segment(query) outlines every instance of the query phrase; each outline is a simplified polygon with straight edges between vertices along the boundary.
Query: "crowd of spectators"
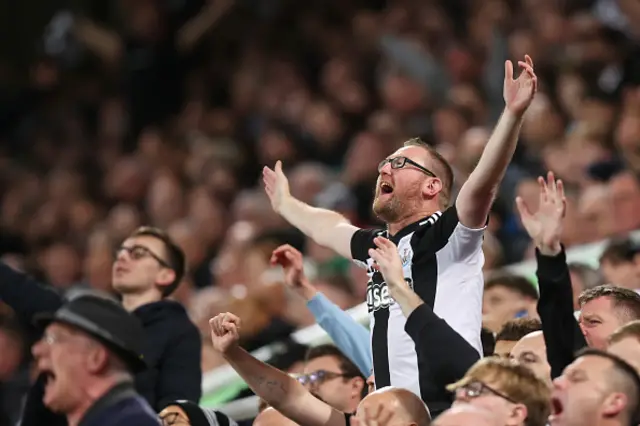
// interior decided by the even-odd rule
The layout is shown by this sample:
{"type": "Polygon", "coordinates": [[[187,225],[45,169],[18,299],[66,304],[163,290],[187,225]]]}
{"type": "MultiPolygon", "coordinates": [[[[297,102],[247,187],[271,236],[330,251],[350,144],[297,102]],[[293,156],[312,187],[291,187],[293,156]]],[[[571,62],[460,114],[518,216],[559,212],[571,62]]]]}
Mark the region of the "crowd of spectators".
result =
{"type": "MultiPolygon", "coordinates": [[[[625,235],[640,226],[640,51],[636,45],[640,12],[631,0],[512,1],[412,0],[365,1],[219,0],[116,2],[102,15],[63,10],[52,19],[27,71],[12,66],[11,58],[2,58],[0,73],[0,219],[2,260],[64,291],[88,286],[110,292],[113,251],[135,228],[147,223],[167,230],[185,251],[190,272],[174,297],[184,305],[203,334],[203,371],[225,363],[210,345],[208,319],[221,312],[231,311],[243,319],[241,342],[249,350],[288,336],[293,330],[315,323],[303,300],[293,296],[269,262],[272,251],[284,242],[303,250],[312,284],[343,310],[365,301],[365,272],[294,231],[273,211],[259,181],[261,167],[282,159],[295,198],[340,212],[361,227],[376,223],[371,207],[378,162],[412,136],[419,136],[433,144],[455,169],[455,188],[459,188],[474,167],[503,106],[504,60],[533,56],[540,89],[525,118],[519,144],[493,208],[484,242],[485,271],[532,257],[534,247],[518,218],[513,200],[519,195],[535,211],[540,189],[535,177],[552,169],[565,183],[567,206],[562,242],[567,247],[625,235]]],[[[537,293],[516,277],[488,274],[484,326],[495,333],[513,316],[535,316],[537,293]]],[[[634,260],[637,248],[627,241],[615,242],[603,256],[601,272],[584,265],[570,265],[577,305],[579,292],[607,281],[639,289],[640,271],[634,260]]],[[[0,382],[9,383],[26,352],[26,340],[8,314],[0,323],[0,382]]],[[[15,401],[3,397],[3,404],[15,407],[15,401]]]]}

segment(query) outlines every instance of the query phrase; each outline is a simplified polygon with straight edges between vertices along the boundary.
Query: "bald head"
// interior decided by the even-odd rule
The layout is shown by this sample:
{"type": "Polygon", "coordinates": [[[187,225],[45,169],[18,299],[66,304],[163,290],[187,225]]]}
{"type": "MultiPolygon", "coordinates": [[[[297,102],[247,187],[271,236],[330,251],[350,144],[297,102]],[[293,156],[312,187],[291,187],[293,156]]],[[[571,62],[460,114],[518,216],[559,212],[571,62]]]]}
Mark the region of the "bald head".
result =
{"type": "Polygon", "coordinates": [[[465,426],[469,425],[478,426],[502,426],[496,415],[489,410],[467,404],[459,404],[441,414],[436,420],[433,425],[436,426],[465,426]]]}
{"type": "Polygon", "coordinates": [[[283,415],[272,407],[268,407],[259,414],[255,419],[252,426],[298,426],[297,424],[283,415]]]}
{"type": "Polygon", "coordinates": [[[411,392],[405,389],[390,387],[385,387],[370,394],[362,400],[358,407],[357,416],[363,418],[365,410],[371,413],[377,412],[382,407],[383,411],[390,413],[392,417],[388,423],[423,426],[427,426],[431,424],[431,418],[427,408],[421,399],[411,392]]]}

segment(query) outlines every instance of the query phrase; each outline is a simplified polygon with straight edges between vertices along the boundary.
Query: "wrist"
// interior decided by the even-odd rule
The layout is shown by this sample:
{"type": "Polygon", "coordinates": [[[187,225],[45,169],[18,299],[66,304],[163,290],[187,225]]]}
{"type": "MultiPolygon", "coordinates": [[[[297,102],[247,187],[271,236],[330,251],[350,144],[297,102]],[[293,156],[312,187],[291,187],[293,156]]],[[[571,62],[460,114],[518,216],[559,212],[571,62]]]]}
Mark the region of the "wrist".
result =
{"type": "Polygon", "coordinates": [[[555,241],[550,243],[540,243],[536,245],[540,253],[545,256],[556,256],[562,251],[562,247],[560,241],[555,241]]]}
{"type": "Polygon", "coordinates": [[[228,348],[227,348],[223,351],[221,353],[224,359],[227,360],[231,358],[235,358],[240,347],[238,343],[239,342],[235,342],[231,344],[230,344],[228,348]]]}
{"type": "Polygon", "coordinates": [[[304,278],[300,280],[299,290],[299,294],[307,301],[311,300],[317,293],[317,289],[305,278],[304,278]]]}
{"type": "Polygon", "coordinates": [[[512,110],[507,106],[503,112],[503,120],[507,121],[509,124],[513,124],[514,125],[519,124],[523,120],[524,114],[527,110],[521,111],[514,111],[512,110]]]}

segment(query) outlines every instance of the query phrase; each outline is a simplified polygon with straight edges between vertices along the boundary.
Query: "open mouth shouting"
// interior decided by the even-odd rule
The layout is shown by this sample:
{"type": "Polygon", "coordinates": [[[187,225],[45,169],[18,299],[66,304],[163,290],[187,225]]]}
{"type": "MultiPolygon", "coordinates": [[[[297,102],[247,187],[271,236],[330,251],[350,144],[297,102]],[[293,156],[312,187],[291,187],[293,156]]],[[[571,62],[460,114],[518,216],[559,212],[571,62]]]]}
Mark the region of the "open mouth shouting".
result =
{"type": "Polygon", "coordinates": [[[379,191],[381,195],[388,195],[393,193],[394,189],[392,184],[388,182],[384,181],[382,181],[379,185],[379,191]]]}
{"type": "Polygon", "coordinates": [[[564,410],[564,405],[560,399],[560,398],[556,397],[552,397],[551,400],[551,413],[548,420],[550,424],[554,424],[554,422],[557,422],[561,416],[564,410]]]}

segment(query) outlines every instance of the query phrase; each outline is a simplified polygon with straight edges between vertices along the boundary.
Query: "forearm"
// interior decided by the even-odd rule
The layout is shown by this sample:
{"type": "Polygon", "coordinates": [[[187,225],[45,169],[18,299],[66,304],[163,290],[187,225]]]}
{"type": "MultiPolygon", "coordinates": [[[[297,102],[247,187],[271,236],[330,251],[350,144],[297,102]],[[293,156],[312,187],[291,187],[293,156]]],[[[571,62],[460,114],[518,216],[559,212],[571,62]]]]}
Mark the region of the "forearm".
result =
{"type": "Polygon", "coordinates": [[[320,245],[331,248],[344,257],[351,258],[350,247],[350,239],[355,229],[344,216],[329,210],[313,207],[298,200],[292,197],[288,197],[282,205],[279,213],[291,224],[320,245]]]}
{"type": "Polygon", "coordinates": [[[334,304],[321,293],[315,293],[317,294],[308,301],[307,305],[317,322],[327,333],[335,343],[338,348],[357,365],[361,372],[367,377],[371,372],[372,366],[372,360],[369,330],[357,322],[347,313],[334,304]]]}
{"type": "Polygon", "coordinates": [[[403,313],[405,317],[409,317],[414,310],[424,303],[424,302],[414,291],[409,288],[407,284],[403,282],[404,283],[399,284],[391,285],[389,287],[391,295],[395,301],[399,304],[403,313]]]}
{"type": "Polygon", "coordinates": [[[229,1],[217,2],[206,5],[202,11],[195,17],[184,25],[179,32],[177,38],[177,46],[183,50],[191,49],[208,31],[216,25],[219,21],[235,3],[235,1],[229,1]]]}
{"type": "Polygon", "coordinates": [[[476,167],[465,184],[471,193],[485,194],[496,189],[502,179],[515,151],[519,132],[522,124],[522,117],[517,116],[505,109],[502,114],[490,138],[476,167]]]}
{"type": "Polygon", "coordinates": [[[522,121],[521,117],[517,116],[505,109],[490,138],[476,167],[462,187],[456,201],[456,206],[461,223],[468,228],[476,229],[483,227],[486,223],[487,217],[501,181],[512,158],[517,144],[517,140],[522,121]]]}

